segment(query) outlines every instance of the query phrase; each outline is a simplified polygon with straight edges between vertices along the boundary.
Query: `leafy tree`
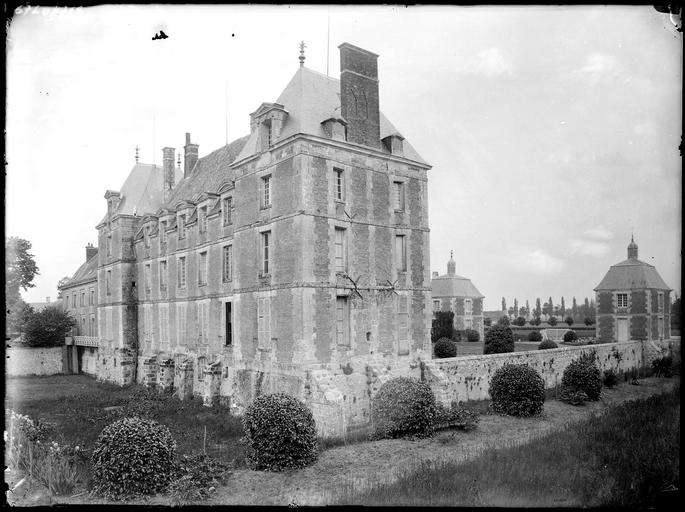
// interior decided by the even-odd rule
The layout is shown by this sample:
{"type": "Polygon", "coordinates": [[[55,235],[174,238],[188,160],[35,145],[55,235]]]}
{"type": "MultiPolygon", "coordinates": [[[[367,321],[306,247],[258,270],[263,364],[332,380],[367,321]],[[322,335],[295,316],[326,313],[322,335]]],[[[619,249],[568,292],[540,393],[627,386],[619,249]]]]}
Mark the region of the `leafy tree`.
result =
{"type": "Polygon", "coordinates": [[[519,314],[518,302],[517,298],[514,298],[513,309],[513,315],[511,316],[515,316],[519,314]]]}
{"type": "Polygon", "coordinates": [[[510,321],[508,317],[507,316],[503,316],[498,320],[497,325],[508,326],[510,325],[510,321]]]}
{"type": "Polygon", "coordinates": [[[586,317],[584,320],[585,325],[589,326],[594,324],[595,322],[594,318],[590,317],[586,317]]]}
{"type": "Polygon", "coordinates": [[[76,325],[76,321],[66,312],[60,308],[53,306],[49,306],[40,311],[29,314],[24,325],[24,342],[30,346],[39,347],[49,347],[63,345],[65,336],[71,331],[72,327],[76,325]]]}
{"type": "Polygon", "coordinates": [[[548,315],[554,315],[554,304],[551,296],[550,295],[548,302],[548,315]]]}
{"type": "Polygon", "coordinates": [[[524,326],[526,322],[526,319],[522,316],[520,316],[516,318],[513,323],[518,326],[524,326]]]}
{"type": "Polygon", "coordinates": [[[507,312],[506,301],[504,297],[502,297],[502,310],[503,312],[507,312]]]}
{"type": "Polygon", "coordinates": [[[578,308],[577,304],[576,299],[577,298],[573,297],[572,304],[571,316],[575,319],[574,320],[578,318],[578,308]]]}
{"type": "Polygon", "coordinates": [[[8,333],[17,333],[21,335],[24,326],[30,317],[34,313],[34,309],[20,298],[11,309],[8,309],[9,313],[7,316],[7,329],[8,333]]]}
{"type": "Polygon", "coordinates": [[[509,307],[509,308],[507,312],[510,318],[514,316],[514,311],[515,311],[513,307],[509,307]]]}
{"type": "Polygon", "coordinates": [[[485,335],[483,354],[514,352],[515,348],[512,329],[507,325],[499,324],[490,328],[485,335]]]}
{"type": "Polygon", "coordinates": [[[31,244],[29,241],[15,237],[6,238],[5,273],[6,284],[5,291],[6,313],[6,327],[10,330],[17,328],[17,322],[21,316],[24,308],[24,303],[20,294],[20,287],[25,291],[35,286],[32,282],[34,278],[38,273],[38,268],[35,262],[34,257],[30,252],[31,244]]]}
{"type": "Polygon", "coordinates": [[[450,311],[439,311],[435,313],[432,323],[431,340],[434,342],[444,337],[444,338],[453,339],[455,335],[455,330],[453,326],[454,313],[450,311]]]}
{"type": "Polygon", "coordinates": [[[557,323],[557,318],[554,316],[552,316],[548,319],[547,323],[552,326],[555,326],[557,323]]]}
{"type": "Polygon", "coordinates": [[[567,316],[564,321],[570,327],[573,325],[574,321],[574,320],[571,316],[567,316]]]}
{"type": "Polygon", "coordinates": [[[681,299],[680,297],[676,297],[672,304],[671,309],[671,327],[674,329],[680,330],[680,317],[681,299]]]}
{"type": "Polygon", "coordinates": [[[489,327],[492,325],[492,319],[490,317],[486,317],[483,322],[484,324],[484,326],[489,327]]]}
{"type": "Polygon", "coordinates": [[[535,311],[535,315],[533,316],[539,317],[537,318],[541,317],[542,313],[541,303],[540,298],[537,298],[536,301],[535,311]]]}
{"type": "Polygon", "coordinates": [[[561,300],[561,302],[560,313],[562,317],[566,316],[566,310],[564,297],[562,295],[561,300]]]}
{"type": "Polygon", "coordinates": [[[541,320],[539,316],[535,316],[529,321],[530,325],[537,326],[541,324],[541,320]]]}

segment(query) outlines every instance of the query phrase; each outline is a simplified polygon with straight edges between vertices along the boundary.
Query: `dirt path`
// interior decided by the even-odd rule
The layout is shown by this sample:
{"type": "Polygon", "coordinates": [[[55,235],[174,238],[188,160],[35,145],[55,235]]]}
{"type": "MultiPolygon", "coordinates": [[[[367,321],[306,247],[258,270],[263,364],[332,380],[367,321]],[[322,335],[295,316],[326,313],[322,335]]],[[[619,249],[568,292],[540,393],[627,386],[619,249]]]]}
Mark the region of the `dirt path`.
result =
{"type": "MultiPolygon", "coordinates": [[[[473,432],[444,431],[429,439],[415,441],[399,440],[387,440],[362,443],[330,449],[321,453],[318,462],[305,469],[276,473],[245,470],[235,470],[227,484],[219,489],[211,499],[202,503],[209,505],[321,505],[332,504],[343,489],[352,487],[362,490],[378,484],[393,481],[423,462],[464,461],[476,456],[486,448],[518,445],[562,427],[567,423],[581,420],[592,414],[600,414],[613,404],[670,391],[680,377],[669,379],[646,378],[639,381],[640,385],[622,384],[613,389],[602,389],[602,399],[577,408],[554,400],[546,401],[542,418],[517,418],[492,414],[481,416],[479,427],[473,432]]],[[[57,498],[51,503],[99,503],[93,497],[82,496],[75,498],[57,498]]],[[[141,503],[152,504],[169,504],[168,498],[159,496],[141,503]]]]}

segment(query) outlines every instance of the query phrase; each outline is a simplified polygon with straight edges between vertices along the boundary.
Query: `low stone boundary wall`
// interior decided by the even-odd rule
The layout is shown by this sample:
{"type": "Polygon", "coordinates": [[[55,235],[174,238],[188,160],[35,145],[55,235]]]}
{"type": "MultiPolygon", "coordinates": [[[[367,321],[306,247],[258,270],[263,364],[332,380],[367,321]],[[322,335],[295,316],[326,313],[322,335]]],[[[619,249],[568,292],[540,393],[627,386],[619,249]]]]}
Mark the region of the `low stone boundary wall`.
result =
{"type": "Polygon", "coordinates": [[[12,347],[6,349],[6,376],[52,375],[64,373],[63,366],[63,347],[37,348],[12,347]]]}
{"type": "Polygon", "coordinates": [[[497,369],[507,364],[526,364],[539,372],[545,383],[545,388],[553,388],[561,383],[563,372],[570,363],[582,354],[595,350],[601,371],[612,368],[619,373],[643,367],[650,367],[653,360],[667,354],[671,351],[680,355],[680,343],[666,340],[658,342],[631,341],[627,342],[590,345],[523,352],[471,356],[424,361],[423,376],[433,390],[437,399],[446,405],[453,401],[460,402],[489,399],[489,389],[490,381],[497,369]]]}

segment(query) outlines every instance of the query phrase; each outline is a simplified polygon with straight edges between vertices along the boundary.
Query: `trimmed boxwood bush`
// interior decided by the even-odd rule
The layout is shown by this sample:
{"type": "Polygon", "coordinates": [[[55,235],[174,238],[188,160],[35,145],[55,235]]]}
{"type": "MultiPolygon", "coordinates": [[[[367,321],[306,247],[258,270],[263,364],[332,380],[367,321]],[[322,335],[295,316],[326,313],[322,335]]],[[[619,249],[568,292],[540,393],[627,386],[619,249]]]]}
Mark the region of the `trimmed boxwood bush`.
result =
{"type": "Polygon", "coordinates": [[[557,343],[552,340],[543,340],[538,346],[538,350],[542,350],[549,349],[558,348],[558,347],[557,343]]]}
{"type": "Polygon", "coordinates": [[[477,342],[480,340],[480,336],[478,331],[474,329],[467,329],[464,331],[467,341],[470,342],[477,342]]]}
{"type": "Polygon", "coordinates": [[[457,347],[456,343],[451,340],[447,338],[441,338],[436,342],[434,346],[434,350],[436,358],[444,358],[455,357],[457,354],[457,347]]]}
{"type": "Polygon", "coordinates": [[[510,327],[500,324],[498,324],[491,327],[486,333],[483,352],[485,354],[514,352],[514,339],[512,331],[510,327]]]}
{"type": "Polygon", "coordinates": [[[377,439],[386,438],[394,438],[409,435],[420,437],[429,437],[433,433],[439,412],[433,392],[429,385],[416,379],[405,377],[397,377],[384,383],[372,400],[371,407],[371,417],[374,428],[373,437],[377,439]]]}
{"type": "Polygon", "coordinates": [[[587,395],[588,399],[594,401],[599,400],[601,393],[602,382],[600,370],[596,363],[596,353],[594,351],[582,355],[577,359],[571,362],[565,370],[562,379],[562,385],[566,386],[572,391],[582,391],[587,395]]]}
{"type": "Polygon", "coordinates": [[[564,334],[563,338],[564,342],[572,342],[578,339],[577,333],[573,330],[569,330],[564,334]]]}
{"type": "Polygon", "coordinates": [[[580,390],[576,390],[562,385],[559,390],[558,396],[560,401],[576,406],[581,405],[587,401],[588,401],[588,396],[584,391],[580,390]]]}
{"type": "Polygon", "coordinates": [[[115,499],[130,496],[152,494],[164,489],[175,475],[174,459],[176,444],[170,433],[168,428],[152,420],[135,417],[128,417],[117,421],[104,428],[98,437],[91,458],[94,490],[97,494],[115,499]]]}
{"type": "Polygon", "coordinates": [[[528,335],[528,341],[534,342],[538,342],[542,341],[542,334],[537,330],[532,330],[528,335]]]}
{"type": "Polygon", "coordinates": [[[541,376],[532,368],[524,364],[507,364],[497,370],[491,380],[489,391],[492,401],[492,406],[495,411],[515,416],[533,416],[541,413],[545,399],[544,382],[541,376]]]}
{"type": "Polygon", "coordinates": [[[247,463],[252,469],[278,471],[289,468],[302,468],[314,462],[317,458],[317,433],[313,415],[306,405],[296,398],[282,393],[277,393],[259,396],[248,406],[242,420],[245,435],[243,439],[248,448],[247,463]]]}

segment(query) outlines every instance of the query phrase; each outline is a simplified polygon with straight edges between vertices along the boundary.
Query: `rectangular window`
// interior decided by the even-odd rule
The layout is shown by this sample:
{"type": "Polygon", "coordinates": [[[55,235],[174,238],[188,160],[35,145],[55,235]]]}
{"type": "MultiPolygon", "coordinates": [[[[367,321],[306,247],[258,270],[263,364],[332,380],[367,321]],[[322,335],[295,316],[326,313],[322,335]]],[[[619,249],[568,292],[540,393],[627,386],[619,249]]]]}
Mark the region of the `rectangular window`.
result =
{"type": "Polygon", "coordinates": [[[159,328],[160,338],[159,342],[169,344],[169,325],[168,304],[161,304],[159,308],[159,320],[160,324],[159,328]]]}
{"type": "Polygon", "coordinates": [[[178,238],[180,239],[184,239],[186,235],[186,231],[185,220],[186,217],[185,214],[182,214],[178,216],[178,238]]]}
{"type": "Polygon", "coordinates": [[[111,295],[111,270],[107,270],[106,277],[106,293],[107,295],[111,295]]]}
{"type": "Polygon", "coordinates": [[[151,289],[151,268],[150,264],[146,264],[144,268],[144,272],[145,292],[146,296],[149,296],[151,289]]]}
{"type": "Polygon", "coordinates": [[[227,282],[232,280],[232,245],[227,245],[223,247],[223,266],[222,264],[223,272],[223,282],[227,282]]]}
{"type": "Polygon", "coordinates": [[[198,285],[207,285],[207,253],[206,251],[199,254],[198,271],[198,285]]]}
{"type": "Polygon", "coordinates": [[[225,345],[232,345],[232,302],[226,302],[225,305],[225,345]]]}
{"type": "Polygon", "coordinates": [[[258,299],[258,348],[263,349],[269,349],[271,342],[271,323],[270,325],[271,313],[270,309],[271,303],[271,297],[263,297],[258,299]]]}
{"type": "Polygon", "coordinates": [[[262,251],[263,259],[262,274],[265,275],[269,274],[270,270],[270,254],[269,250],[270,240],[270,231],[262,232],[262,251]]]}
{"type": "Polygon", "coordinates": [[[69,308],[69,297],[67,294],[65,297],[65,305],[68,310],[69,308]]]}
{"type": "Polygon", "coordinates": [[[394,182],[394,205],[396,211],[404,211],[405,207],[405,203],[404,184],[403,182],[394,182]]]}
{"type": "Polygon", "coordinates": [[[167,240],[167,236],[166,232],[167,222],[165,221],[160,221],[159,225],[160,241],[161,244],[166,244],[167,240]]]}
{"type": "Polygon", "coordinates": [[[627,308],[628,306],[628,294],[626,293],[618,293],[617,296],[617,307],[620,308],[627,308]]]}
{"type": "Polygon", "coordinates": [[[160,291],[166,291],[167,287],[167,261],[163,260],[159,262],[159,275],[160,291]]]}
{"type": "Polygon", "coordinates": [[[399,299],[398,310],[398,350],[399,354],[405,354],[409,352],[408,337],[408,297],[405,295],[401,295],[397,298],[399,299]]]}
{"type": "Polygon", "coordinates": [[[664,318],[659,316],[658,321],[658,334],[659,340],[665,339],[664,338],[664,331],[665,333],[664,318]]]}
{"type": "Polygon", "coordinates": [[[114,339],[113,334],[113,310],[111,306],[106,309],[105,323],[107,339],[112,340],[114,339]]]}
{"type": "Polygon", "coordinates": [[[271,194],[270,192],[271,176],[267,176],[262,178],[263,195],[262,198],[263,203],[262,206],[267,207],[271,206],[271,194]]]}
{"type": "Polygon", "coordinates": [[[153,334],[152,317],[152,304],[144,304],[144,337],[145,341],[150,342],[152,339],[153,334]]]}
{"type": "Polygon", "coordinates": [[[663,313],[664,309],[664,296],[663,292],[658,292],[658,312],[663,313]]]}
{"type": "Polygon", "coordinates": [[[107,256],[111,256],[111,249],[112,237],[111,235],[107,235],[106,240],[106,252],[107,256]]]}
{"type": "Polygon", "coordinates": [[[94,289],[92,288],[90,289],[89,300],[89,305],[93,306],[95,302],[94,293],[94,289]]]}
{"type": "Polygon", "coordinates": [[[200,207],[198,213],[198,218],[199,230],[202,234],[203,233],[207,231],[207,208],[205,207],[200,207]]]}
{"type": "Polygon", "coordinates": [[[441,305],[440,300],[433,300],[433,310],[434,312],[438,312],[441,311],[441,305]]]}
{"type": "Polygon", "coordinates": [[[339,296],[336,299],[336,341],[337,345],[348,346],[350,345],[349,338],[349,306],[347,297],[339,296]]]}
{"type": "Polygon", "coordinates": [[[198,303],[199,328],[199,332],[200,338],[202,343],[208,343],[209,314],[209,301],[205,302],[198,303]]]}
{"type": "Polygon", "coordinates": [[[396,270],[401,271],[406,271],[406,256],[405,235],[396,235],[395,251],[396,265],[396,270]]]}
{"type": "Polygon", "coordinates": [[[336,272],[343,272],[347,270],[346,245],[346,230],[343,228],[339,228],[335,227],[335,268],[336,272]]]}
{"type": "Polygon", "coordinates": [[[145,248],[149,248],[150,246],[149,226],[145,226],[143,232],[144,244],[145,248]]]}
{"type": "Polygon", "coordinates": [[[465,329],[472,329],[472,319],[470,318],[468,318],[464,320],[464,325],[465,329]]]}
{"type": "Polygon", "coordinates": [[[84,307],[86,305],[85,302],[85,291],[83,291],[81,292],[81,296],[80,303],[81,307],[84,307]]]}
{"type": "Polygon", "coordinates": [[[470,315],[473,313],[473,309],[472,300],[470,299],[465,299],[464,304],[465,309],[465,313],[466,315],[470,315]]]}
{"type": "Polygon", "coordinates": [[[73,295],[73,307],[76,308],[78,307],[77,295],[75,292],[73,295]]]}
{"type": "Polygon", "coordinates": [[[187,335],[186,328],[186,311],[187,303],[176,303],[176,313],[178,344],[180,345],[184,343],[187,335]]]}
{"type": "Polygon", "coordinates": [[[178,264],[178,284],[179,288],[186,288],[186,257],[179,257],[178,264]]]}
{"type": "Polygon", "coordinates": [[[232,224],[232,197],[228,197],[222,200],[222,209],[223,225],[226,226],[232,224]]]}
{"type": "Polygon", "coordinates": [[[344,183],[343,179],[344,177],[343,172],[345,172],[341,169],[334,168],[335,182],[335,199],[340,201],[344,201],[344,183]]]}
{"type": "Polygon", "coordinates": [[[90,318],[90,336],[96,336],[97,334],[96,328],[95,325],[95,318],[96,317],[92,316],[90,318]]]}
{"type": "Polygon", "coordinates": [[[84,315],[82,318],[81,316],[81,330],[80,335],[84,336],[87,335],[86,328],[86,319],[84,315]]]}

